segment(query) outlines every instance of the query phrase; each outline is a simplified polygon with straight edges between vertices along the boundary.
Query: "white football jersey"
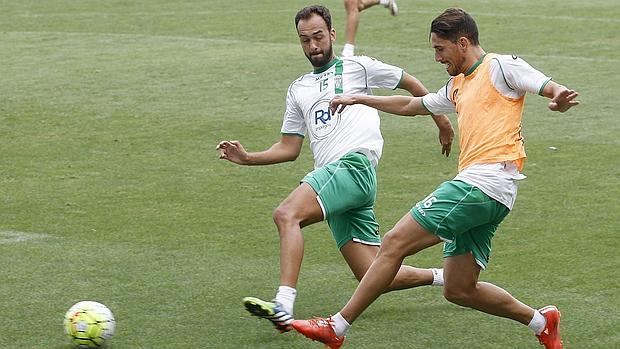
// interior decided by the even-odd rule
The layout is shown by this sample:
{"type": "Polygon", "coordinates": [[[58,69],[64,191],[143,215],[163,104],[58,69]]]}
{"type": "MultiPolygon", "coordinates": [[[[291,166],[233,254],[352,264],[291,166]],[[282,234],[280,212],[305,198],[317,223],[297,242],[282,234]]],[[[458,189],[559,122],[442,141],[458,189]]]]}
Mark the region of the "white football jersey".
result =
{"type": "Polygon", "coordinates": [[[309,138],[315,161],[314,167],[319,168],[340,158],[350,152],[364,153],[375,167],[377,165],[382,153],[383,139],[380,129],[379,113],[373,108],[363,105],[347,106],[342,113],[331,114],[328,103],[337,94],[372,94],[372,88],[382,88],[395,89],[403,76],[403,69],[363,56],[356,56],[335,59],[326,66],[311,73],[303,75],[290,85],[286,99],[286,107],[281,130],[282,134],[294,134],[309,138]]]}

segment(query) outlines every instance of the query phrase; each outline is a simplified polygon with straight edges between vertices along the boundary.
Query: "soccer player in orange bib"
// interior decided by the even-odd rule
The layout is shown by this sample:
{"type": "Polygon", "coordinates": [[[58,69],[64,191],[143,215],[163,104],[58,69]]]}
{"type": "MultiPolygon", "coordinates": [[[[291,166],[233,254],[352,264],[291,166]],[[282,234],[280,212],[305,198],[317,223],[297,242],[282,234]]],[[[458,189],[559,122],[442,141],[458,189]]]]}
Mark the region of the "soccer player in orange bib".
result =
{"type": "Polygon", "coordinates": [[[557,83],[516,56],[486,53],[479,43],[477,26],[473,18],[461,9],[450,8],[433,20],[430,31],[430,39],[437,62],[444,64],[451,78],[439,91],[422,97],[355,95],[342,95],[334,97],[330,104],[333,112],[341,112],[347,105],[362,104],[390,113],[409,116],[457,112],[460,152],[457,176],[453,180],[442,183],[436,190],[416,204],[385,236],[380,251],[347,304],[334,316],[309,320],[295,320],[292,325],[297,331],[334,349],[339,349],[351,324],[381,294],[395,276],[404,258],[444,241],[444,297],[451,302],[490,314],[515,320],[531,328],[541,343],[548,349],[562,349],[559,329],[560,313],[556,306],[551,305],[536,309],[522,303],[505,290],[493,284],[479,281],[480,271],[486,268],[491,250],[491,240],[499,224],[512,209],[517,193],[517,182],[525,178],[521,173],[526,156],[521,131],[521,121],[525,94],[529,92],[541,95],[550,99],[549,110],[563,112],[580,103],[575,100],[578,93],[557,83]]]}

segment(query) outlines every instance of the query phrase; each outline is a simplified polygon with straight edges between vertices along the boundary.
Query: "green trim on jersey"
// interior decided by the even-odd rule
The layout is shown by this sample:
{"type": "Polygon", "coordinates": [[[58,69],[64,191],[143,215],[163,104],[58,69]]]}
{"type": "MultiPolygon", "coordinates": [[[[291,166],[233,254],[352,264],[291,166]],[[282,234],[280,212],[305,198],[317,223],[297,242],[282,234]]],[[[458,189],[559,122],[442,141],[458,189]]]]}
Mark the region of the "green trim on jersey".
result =
{"type": "Polygon", "coordinates": [[[496,61],[500,69],[500,71],[502,75],[502,77],[505,83],[508,88],[514,91],[515,89],[511,86],[510,85],[507,80],[502,66],[501,63],[498,58],[494,57],[493,59],[496,61]]]}
{"type": "Polygon", "coordinates": [[[338,61],[340,61],[341,60],[337,57],[335,58],[327,64],[322,67],[314,69],[314,73],[317,74],[324,72],[332,67],[338,61]]]}
{"type": "Polygon", "coordinates": [[[467,76],[471,74],[483,61],[487,53],[485,53],[464,75],[467,76]]]}
{"type": "Polygon", "coordinates": [[[305,136],[301,134],[295,133],[281,133],[282,136],[297,136],[303,138],[305,138],[305,136]]]}
{"type": "Polygon", "coordinates": [[[403,70],[401,70],[401,76],[397,84],[392,90],[397,90],[395,89],[399,88],[400,84],[402,81],[403,80],[405,71],[403,70]]]}
{"type": "Polygon", "coordinates": [[[425,104],[423,98],[424,97],[418,97],[421,98],[421,103],[424,108],[429,112],[429,115],[433,116],[436,114],[433,114],[430,110],[425,104]]]}
{"type": "Polygon", "coordinates": [[[538,95],[541,95],[542,96],[543,91],[546,86],[552,79],[553,78],[548,78],[542,85],[539,90],[538,95]]]}
{"type": "Polygon", "coordinates": [[[343,70],[343,61],[339,59],[337,59],[335,67],[334,86],[334,93],[337,94],[342,94],[343,92],[343,80],[342,76],[343,70]]]}

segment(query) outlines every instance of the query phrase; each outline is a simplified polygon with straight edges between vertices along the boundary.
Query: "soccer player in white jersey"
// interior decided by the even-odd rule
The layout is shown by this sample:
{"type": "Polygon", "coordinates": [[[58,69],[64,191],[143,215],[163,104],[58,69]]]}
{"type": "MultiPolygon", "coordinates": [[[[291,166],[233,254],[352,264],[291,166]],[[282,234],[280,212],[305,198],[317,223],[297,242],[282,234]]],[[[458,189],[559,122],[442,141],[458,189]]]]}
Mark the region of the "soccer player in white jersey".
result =
{"type": "Polygon", "coordinates": [[[521,129],[522,112],[526,93],[538,94],[550,99],[549,110],[563,112],[578,104],[576,92],[558,84],[517,57],[486,53],[479,43],[477,26],[473,18],[461,9],[452,8],[445,11],[432,21],[430,39],[435,52],[435,60],[444,64],[451,78],[447,85],[438,91],[421,97],[356,95],[352,96],[336,96],[330,104],[335,113],[362,104],[390,113],[409,116],[434,113],[457,112],[460,152],[457,176],[453,180],[444,182],[433,192],[412,207],[385,236],[380,251],[347,304],[332,317],[293,321],[293,327],[309,338],[323,342],[333,349],[340,349],[349,326],[379,296],[392,281],[404,258],[444,241],[444,296],[448,301],[493,315],[511,319],[529,327],[546,349],[561,349],[563,345],[560,336],[560,311],[552,305],[536,309],[521,302],[501,287],[479,280],[480,273],[488,264],[491,251],[491,241],[499,225],[512,209],[517,193],[517,181],[526,178],[520,173],[526,158],[521,129]]]}
{"type": "MultiPolygon", "coordinates": [[[[328,104],[335,95],[343,93],[371,94],[373,88],[404,89],[417,97],[429,93],[418,80],[401,69],[367,57],[338,58],[332,53],[335,34],[328,9],[322,6],[309,6],[299,11],[294,20],[304,53],[314,68],[313,72],[302,76],[290,85],[286,99],[286,108],[281,130],[281,139],[267,150],[259,152],[247,152],[239,141],[228,140],[220,142],[217,147],[221,158],[242,165],[264,165],[296,160],[300,152],[304,138],[308,137],[315,161],[314,168],[276,209],[273,216],[280,236],[280,285],[272,302],[253,297],[246,297],[243,302],[247,310],[254,315],[270,320],[279,331],[285,332],[291,329],[297,282],[302,261],[304,244],[301,229],[305,226],[326,220],[339,249],[356,278],[361,280],[378,251],[381,242],[374,210],[377,183],[375,169],[382,154],[383,140],[380,130],[380,120],[377,110],[363,105],[351,107],[344,113],[332,114],[328,104]]],[[[423,285],[442,284],[442,269],[420,269],[403,265],[387,290],[403,289],[423,285]]],[[[449,154],[454,133],[448,118],[440,114],[433,118],[440,131],[439,137],[443,155],[449,154]]]]}

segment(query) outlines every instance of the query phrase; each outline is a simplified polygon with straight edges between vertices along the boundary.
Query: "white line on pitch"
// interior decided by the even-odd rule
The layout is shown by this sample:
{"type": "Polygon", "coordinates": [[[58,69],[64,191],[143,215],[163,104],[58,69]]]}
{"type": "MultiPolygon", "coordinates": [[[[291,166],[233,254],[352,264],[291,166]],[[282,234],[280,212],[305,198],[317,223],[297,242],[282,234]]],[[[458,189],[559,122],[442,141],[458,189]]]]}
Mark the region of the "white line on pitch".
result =
{"type": "Polygon", "coordinates": [[[34,233],[15,231],[11,230],[9,231],[0,231],[0,245],[5,244],[13,244],[33,240],[45,239],[51,235],[40,233],[34,233]]]}

